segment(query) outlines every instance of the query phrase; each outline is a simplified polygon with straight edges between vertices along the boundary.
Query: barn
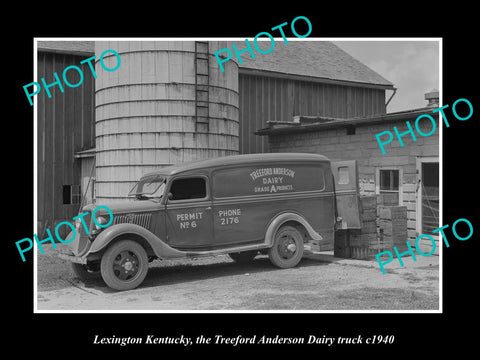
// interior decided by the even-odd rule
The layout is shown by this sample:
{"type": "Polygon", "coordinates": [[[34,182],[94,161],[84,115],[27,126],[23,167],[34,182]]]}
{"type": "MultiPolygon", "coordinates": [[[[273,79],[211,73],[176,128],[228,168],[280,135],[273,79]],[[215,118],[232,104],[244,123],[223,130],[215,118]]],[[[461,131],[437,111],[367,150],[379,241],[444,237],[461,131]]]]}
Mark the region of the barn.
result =
{"type": "MultiPolygon", "coordinates": [[[[322,41],[291,41],[287,44],[279,43],[274,52],[251,59],[247,56],[226,62],[226,73],[221,76],[213,52],[232,43],[219,41],[108,41],[39,41],[37,47],[38,78],[52,79],[54,72],[60,73],[70,65],[83,66],[84,74],[89,74],[87,64],[79,65],[81,61],[107,49],[116,49],[122,58],[122,64],[118,71],[96,79],[84,75],[83,85],[60,92],[57,87],[51,87],[52,99],[43,92],[36,96],[37,112],[38,235],[62,221],[67,221],[77,214],[82,201],[107,203],[122,200],[139,175],[153,168],[178,162],[232,154],[289,151],[322,153],[335,159],[358,159],[362,193],[391,193],[397,204],[409,206],[409,236],[423,229],[427,223],[418,189],[418,178],[423,179],[426,186],[438,189],[438,137],[433,136],[415,144],[416,151],[408,153],[409,147],[394,150],[383,158],[372,145],[372,133],[410,119],[424,109],[417,109],[401,114],[387,114],[387,103],[395,91],[393,84],[330,42],[322,41]]],[[[427,189],[430,208],[435,208],[435,189],[427,189]]]]}
{"type": "Polygon", "coordinates": [[[295,116],[318,116],[342,119],[386,113],[386,91],[391,96],[395,90],[393,84],[332,43],[325,41],[289,41],[288,45],[280,43],[270,55],[258,56],[254,59],[245,58],[239,70],[240,114],[240,152],[246,153],[269,152],[269,143],[267,138],[257,136],[256,131],[265,127],[270,120],[288,124],[292,122],[295,116]]]}
{"type": "MultiPolygon", "coordinates": [[[[45,229],[55,227],[60,221],[69,221],[78,214],[80,203],[90,175],[88,169],[93,163],[95,140],[95,83],[91,76],[84,76],[82,85],[77,88],[68,88],[62,93],[57,86],[51,88],[52,98],[48,97],[44,91],[36,95],[37,117],[36,127],[37,135],[36,161],[37,173],[37,234],[45,235],[45,229]]],[[[73,65],[81,67],[85,74],[88,70],[88,64],[79,65],[81,61],[92,56],[94,52],[93,42],[77,41],[49,41],[37,43],[37,78],[53,79],[54,72],[61,74],[66,67],[73,65]]],[[[74,72],[71,82],[77,81],[73,77],[78,76],[74,72]]],[[[89,197],[91,202],[92,193],[90,188],[89,197]]]]}

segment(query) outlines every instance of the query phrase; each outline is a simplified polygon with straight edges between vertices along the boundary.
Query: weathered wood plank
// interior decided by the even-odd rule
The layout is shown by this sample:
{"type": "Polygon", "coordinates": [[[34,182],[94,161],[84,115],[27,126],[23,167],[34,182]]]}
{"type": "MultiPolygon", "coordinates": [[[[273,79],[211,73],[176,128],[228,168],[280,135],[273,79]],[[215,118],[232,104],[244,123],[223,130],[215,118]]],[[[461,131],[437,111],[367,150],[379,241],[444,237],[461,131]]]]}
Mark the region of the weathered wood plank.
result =
{"type": "MultiPolygon", "coordinates": [[[[40,92],[37,96],[36,102],[38,102],[37,111],[37,209],[38,219],[40,227],[43,225],[42,222],[45,217],[45,201],[44,194],[45,194],[43,185],[45,182],[45,92],[40,92]]],[[[45,53],[38,53],[38,77],[37,81],[45,75],[45,53]]],[[[37,231],[38,233],[43,230],[38,227],[37,231]]]]}

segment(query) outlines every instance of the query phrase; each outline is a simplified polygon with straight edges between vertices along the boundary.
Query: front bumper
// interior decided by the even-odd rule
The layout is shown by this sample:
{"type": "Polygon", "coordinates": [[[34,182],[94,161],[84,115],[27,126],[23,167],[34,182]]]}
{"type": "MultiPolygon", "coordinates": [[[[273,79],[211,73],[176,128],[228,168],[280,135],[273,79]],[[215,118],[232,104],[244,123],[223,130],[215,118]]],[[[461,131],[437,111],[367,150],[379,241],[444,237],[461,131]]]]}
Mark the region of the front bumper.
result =
{"type": "Polygon", "coordinates": [[[87,260],[85,257],[81,257],[67,254],[59,252],[57,255],[59,258],[70,261],[71,262],[82,264],[87,264],[87,260]]]}

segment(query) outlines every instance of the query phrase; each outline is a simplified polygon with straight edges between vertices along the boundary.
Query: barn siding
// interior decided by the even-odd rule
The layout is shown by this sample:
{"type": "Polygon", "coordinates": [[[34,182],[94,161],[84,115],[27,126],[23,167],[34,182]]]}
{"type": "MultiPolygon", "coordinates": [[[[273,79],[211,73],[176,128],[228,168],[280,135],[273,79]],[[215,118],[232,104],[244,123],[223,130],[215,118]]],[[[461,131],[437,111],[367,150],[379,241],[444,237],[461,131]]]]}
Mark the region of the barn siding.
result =
{"type": "Polygon", "coordinates": [[[329,117],[347,118],[380,114],[386,113],[385,100],[385,90],[348,86],[344,85],[328,84],[262,76],[239,74],[240,109],[240,153],[260,153],[269,151],[267,139],[253,134],[259,129],[267,127],[267,121],[271,120],[280,121],[293,121],[293,116],[300,115],[323,116],[329,117]]]}
{"type": "MultiPolygon", "coordinates": [[[[38,222],[37,234],[42,237],[46,226],[53,231],[57,223],[72,219],[78,212],[78,204],[63,204],[62,185],[80,185],[80,161],[74,159],[75,152],[95,147],[95,137],[93,117],[94,105],[94,83],[88,64],[80,65],[80,61],[88,57],[44,52],[38,52],[38,74],[37,83],[43,77],[48,85],[54,81],[53,73],[57,73],[64,89],[63,94],[58,86],[50,87],[50,91],[53,96],[49,99],[44,89],[36,96],[37,106],[37,131],[38,135],[37,150],[37,166],[38,222]],[[62,78],[63,70],[69,65],[76,65],[82,69],[84,76],[82,84],[74,89],[65,85],[62,78]]],[[[67,75],[70,83],[74,84],[78,82],[80,76],[74,71],[69,71],[67,75]]]]}

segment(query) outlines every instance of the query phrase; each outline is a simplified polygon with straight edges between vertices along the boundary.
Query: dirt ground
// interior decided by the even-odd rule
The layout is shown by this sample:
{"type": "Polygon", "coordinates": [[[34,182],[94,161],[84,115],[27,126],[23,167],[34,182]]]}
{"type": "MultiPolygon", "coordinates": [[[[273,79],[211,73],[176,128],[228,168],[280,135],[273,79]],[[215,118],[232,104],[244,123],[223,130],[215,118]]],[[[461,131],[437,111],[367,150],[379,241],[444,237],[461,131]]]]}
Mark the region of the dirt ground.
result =
{"type": "Polygon", "coordinates": [[[434,311],[439,309],[439,257],[435,255],[427,257],[418,257],[415,263],[411,257],[404,258],[405,267],[401,267],[396,259],[385,266],[387,273],[383,275],[375,258],[368,260],[343,259],[334,257],[332,252],[306,255],[298,267],[290,269],[279,269],[272,266],[267,256],[260,255],[249,264],[235,264],[227,255],[170,261],[155,261],[150,264],[149,272],[143,284],[135,290],[120,292],[112,290],[100,280],[85,283],[74,276],[70,263],[57,257],[56,250],[50,248],[43,254],[37,254],[37,311],[50,310],[54,311],[89,310],[109,311],[126,310],[156,311],[161,310],[372,310],[429,310],[434,311]]]}

